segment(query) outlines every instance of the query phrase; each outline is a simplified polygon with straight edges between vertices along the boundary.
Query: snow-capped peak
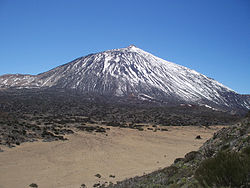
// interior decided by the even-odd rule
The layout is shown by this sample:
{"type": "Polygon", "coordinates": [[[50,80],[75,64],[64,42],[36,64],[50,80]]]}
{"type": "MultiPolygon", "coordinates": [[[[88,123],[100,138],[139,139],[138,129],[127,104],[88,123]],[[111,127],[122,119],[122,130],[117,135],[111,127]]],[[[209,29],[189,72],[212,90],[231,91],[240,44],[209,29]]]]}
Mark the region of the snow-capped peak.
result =
{"type": "Polygon", "coordinates": [[[132,44],[127,47],[129,49],[138,48],[134,45],[132,44]]]}
{"type": "Polygon", "coordinates": [[[132,95],[137,96],[142,95],[171,102],[175,101],[191,103],[197,103],[212,106],[210,105],[224,106],[228,107],[233,106],[240,106],[243,108],[250,108],[250,101],[242,100],[241,96],[220,83],[186,67],[164,60],[149,53],[133,45],[131,45],[125,48],[110,50],[94,54],[79,58],[67,64],[55,68],[47,72],[33,76],[5,76],[0,77],[0,87],[24,87],[28,88],[33,87],[55,87],[80,90],[84,93],[92,93],[123,96],[134,94],[132,95]]]}

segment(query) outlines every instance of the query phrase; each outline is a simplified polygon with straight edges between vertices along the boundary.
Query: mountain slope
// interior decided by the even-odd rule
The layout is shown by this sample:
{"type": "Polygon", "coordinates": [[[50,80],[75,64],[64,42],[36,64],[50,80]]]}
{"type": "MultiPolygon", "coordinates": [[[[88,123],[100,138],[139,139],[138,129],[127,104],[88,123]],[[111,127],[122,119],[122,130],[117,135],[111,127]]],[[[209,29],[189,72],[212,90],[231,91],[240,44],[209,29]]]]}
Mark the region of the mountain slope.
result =
{"type": "MultiPolygon", "coordinates": [[[[114,185],[106,186],[110,188],[128,188],[126,187],[134,188],[145,187],[149,188],[153,187],[166,188],[178,187],[183,188],[190,187],[188,188],[207,187],[237,187],[248,188],[250,185],[250,181],[249,177],[250,173],[250,115],[248,112],[248,118],[244,119],[236,125],[224,128],[215,133],[213,137],[205,142],[201,148],[197,151],[192,151],[186,154],[184,158],[177,158],[171,166],[158,170],[149,174],[124,180],[114,185]]],[[[100,187],[106,187],[105,185],[100,187]]]]}
{"type": "Polygon", "coordinates": [[[5,75],[0,77],[0,88],[18,87],[19,88],[31,88],[52,87],[70,89],[77,89],[84,93],[90,93],[120,96],[141,96],[149,98],[153,98],[167,102],[190,103],[197,103],[217,107],[221,107],[231,109],[237,108],[250,109],[250,101],[214,80],[207,77],[195,71],[179,65],[163,60],[132,45],[126,48],[117,49],[89,55],[77,59],[67,64],[55,68],[47,72],[36,75],[5,75]]]}

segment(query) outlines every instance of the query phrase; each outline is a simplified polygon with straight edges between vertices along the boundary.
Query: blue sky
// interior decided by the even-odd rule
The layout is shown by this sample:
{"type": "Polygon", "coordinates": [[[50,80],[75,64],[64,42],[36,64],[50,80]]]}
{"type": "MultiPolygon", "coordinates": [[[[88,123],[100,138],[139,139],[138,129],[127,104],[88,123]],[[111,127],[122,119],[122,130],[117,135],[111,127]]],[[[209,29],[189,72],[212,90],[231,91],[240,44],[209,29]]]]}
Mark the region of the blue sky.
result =
{"type": "Polygon", "coordinates": [[[87,54],[117,48],[121,48],[133,44],[142,49],[162,58],[190,68],[215,79],[239,93],[250,93],[250,0],[138,0],[51,0],[0,0],[0,75],[10,73],[38,74],[87,54]]]}

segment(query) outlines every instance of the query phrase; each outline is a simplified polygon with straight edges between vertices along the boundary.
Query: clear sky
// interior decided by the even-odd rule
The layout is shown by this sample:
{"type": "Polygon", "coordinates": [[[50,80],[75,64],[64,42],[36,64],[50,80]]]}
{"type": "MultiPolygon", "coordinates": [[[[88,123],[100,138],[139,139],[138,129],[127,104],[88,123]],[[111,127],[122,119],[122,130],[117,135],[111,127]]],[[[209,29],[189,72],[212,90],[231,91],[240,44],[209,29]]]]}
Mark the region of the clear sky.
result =
{"type": "Polygon", "coordinates": [[[132,44],[159,57],[190,68],[215,79],[239,93],[250,93],[250,0],[122,0],[0,0],[0,75],[10,73],[38,74],[82,56],[110,49],[126,47],[132,44]]]}

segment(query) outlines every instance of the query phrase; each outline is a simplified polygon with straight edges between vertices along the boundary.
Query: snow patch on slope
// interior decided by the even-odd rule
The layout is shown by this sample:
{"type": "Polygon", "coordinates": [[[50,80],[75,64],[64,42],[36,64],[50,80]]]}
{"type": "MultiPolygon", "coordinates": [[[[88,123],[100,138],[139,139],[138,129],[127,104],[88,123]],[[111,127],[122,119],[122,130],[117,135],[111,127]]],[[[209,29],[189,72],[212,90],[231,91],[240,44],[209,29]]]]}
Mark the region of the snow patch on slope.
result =
{"type": "Polygon", "coordinates": [[[202,104],[211,102],[219,105],[230,106],[233,102],[250,109],[250,102],[242,100],[234,91],[218,82],[203,75],[193,70],[177,64],[164,60],[132,45],[126,48],[115,49],[86,56],[77,59],[67,64],[55,68],[47,72],[35,76],[29,75],[12,75],[0,77],[0,87],[24,87],[28,88],[33,87],[56,87],[76,89],[86,92],[93,92],[121,96],[133,94],[138,96],[142,94],[149,97],[156,98],[167,98],[170,100],[177,100],[202,104]]]}

